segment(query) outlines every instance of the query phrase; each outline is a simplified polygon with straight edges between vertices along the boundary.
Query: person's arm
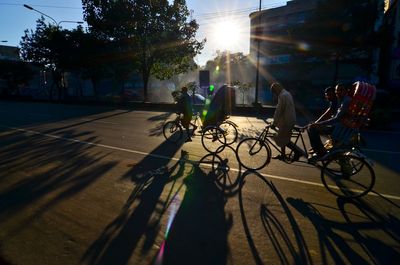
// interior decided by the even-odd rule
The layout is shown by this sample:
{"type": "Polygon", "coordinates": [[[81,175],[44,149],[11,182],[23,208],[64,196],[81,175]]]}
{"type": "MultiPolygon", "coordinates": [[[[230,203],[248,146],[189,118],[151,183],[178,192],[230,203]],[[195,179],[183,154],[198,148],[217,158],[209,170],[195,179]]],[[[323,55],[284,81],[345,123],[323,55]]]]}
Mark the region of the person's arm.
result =
{"type": "Polygon", "coordinates": [[[323,121],[329,119],[332,115],[332,107],[330,107],[313,123],[319,123],[317,122],[323,121]]]}
{"type": "Polygon", "coordinates": [[[274,111],[273,124],[271,125],[276,126],[277,126],[277,122],[281,119],[281,117],[283,110],[285,102],[283,97],[279,96],[278,99],[278,101],[275,112],[274,111]]]}
{"type": "Polygon", "coordinates": [[[351,100],[352,99],[347,97],[343,99],[341,104],[335,116],[327,120],[319,122],[316,124],[323,125],[332,125],[337,122],[345,115],[348,110],[349,105],[351,100]]]}

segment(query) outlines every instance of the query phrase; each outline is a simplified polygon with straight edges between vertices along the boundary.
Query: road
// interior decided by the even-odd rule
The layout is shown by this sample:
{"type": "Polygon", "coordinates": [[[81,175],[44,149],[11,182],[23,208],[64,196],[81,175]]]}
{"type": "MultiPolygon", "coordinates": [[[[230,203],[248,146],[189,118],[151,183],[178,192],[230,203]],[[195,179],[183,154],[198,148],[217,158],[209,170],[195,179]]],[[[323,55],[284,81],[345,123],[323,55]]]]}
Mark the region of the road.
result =
{"type": "MultiPolygon", "coordinates": [[[[275,160],[258,172],[244,172],[239,165],[232,149],[228,148],[220,154],[221,159],[228,162],[229,171],[217,180],[209,162],[212,158],[202,147],[199,135],[192,142],[175,145],[165,142],[161,129],[165,121],[175,117],[171,113],[121,109],[106,107],[0,101],[0,264],[233,264],[396,264],[400,259],[400,187],[398,183],[400,169],[399,132],[367,131],[363,133],[368,144],[363,151],[375,161],[376,184],[373,191],[361,199],[349,200],[340,199],[329,193],[321,183],[319,169],[305,163],[288,164],[275,160]]],[[[241,137],[259,132],[265,126],[262,120],[252,117],[232,116],[232,120],[238,124],[241,137]]]]}

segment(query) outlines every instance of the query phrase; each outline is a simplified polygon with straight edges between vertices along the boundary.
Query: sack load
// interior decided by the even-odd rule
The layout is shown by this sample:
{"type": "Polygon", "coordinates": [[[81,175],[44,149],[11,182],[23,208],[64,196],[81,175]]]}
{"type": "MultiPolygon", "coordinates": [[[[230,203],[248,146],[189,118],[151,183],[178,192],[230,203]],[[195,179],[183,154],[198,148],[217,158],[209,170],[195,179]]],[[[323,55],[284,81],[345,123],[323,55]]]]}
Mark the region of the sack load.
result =
{"type": "Polygon", "coordinates": [[[352,90],[349,94],[352,98],[352,99],[349,105],[348,111],[341,121],[344,126],[350,128],[358,128],[367,123],[369,114],[371,110],[374,100],[376,96],[376,89],[373,85],[363,82],[357,82],[352,85],[352,90]]]}

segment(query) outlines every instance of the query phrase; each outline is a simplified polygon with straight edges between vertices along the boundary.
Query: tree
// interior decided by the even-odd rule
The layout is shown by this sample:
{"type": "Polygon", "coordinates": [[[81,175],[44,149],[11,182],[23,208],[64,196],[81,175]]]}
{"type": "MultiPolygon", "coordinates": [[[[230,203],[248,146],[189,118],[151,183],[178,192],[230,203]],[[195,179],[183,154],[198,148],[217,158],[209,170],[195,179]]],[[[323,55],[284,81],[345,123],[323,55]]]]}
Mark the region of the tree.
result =
{"type": "Polygon", "coordinates": [[[328,0],[320,0],[317,5],[311,16],[309,16],[304,24],[296,24],[290,31],[290,35],[295,43],[308,43],[311,47],[306,54],[314,57],[318,57],[324,60],[330,60],[334,57],[335,63],[334,84],[337,80],[339,62],[343,60],[357,61],[367,65],[371,65],[371,58],[370,54],[373,48],[376,44],[376,21],[383,10],[382,0],[355,0],[351,1],[345,0],[338,0],[333,2],[328,0]]]}
{"type": "MultiPolygon", "coordinates": [[[[62,30],[57,26],[45,24],[43,16],[41,19],[37,20],[36,30],[25,30],[25,34],[20,42],[21,48],[21,55],[22,59],[28,62],[31,62],[47,70],[51,71],[55,84],[58,89],[58,96],[59,100],[63,96],[65,87],[63,75],[64,72],[73,65],[72,60],[73,57],[71,52],[72,50],[71,43],[69,40],[69,36],[70,32],[67,30],[62,30]]],[[[52,98],[52,93],[51,91],[50,98],[52,98]]]]}
{"type": "Polygon", "coordinates": [[[239,81],[233,81],[231,85],[235,87],[241,92],[242,96],[242,105],[244,105],[245,104],[244,97],[247,92],[251,89],[252,85],[251,83],[243,83],[239,81]]]}
{"type": "Polygon", "coordinates": [[[104,0],[82,0],[85,19],[89,26],[89,30],[115,43],[118,52],[124,60],[132,60],[131,71],[136,70],[141,74],[144,85],[144,100],[148,101],[148,83],[151,74],[160,79],[169,79],[172,75],[185,72],[189,69],[194,69],[193,58],[203,48],[205,40],[200,42],[194,38],[198,27],[196,20],[188,20],[189,13],[185,0],[176,0],[171,4],[166,0],[128,0],[124,1],[104,0]]]}
{"type": "Polygon", "coordinates": [[[79,72],[83,78],[91,79],[95,96],[98,99],[98,85],[101,79],[112,76],[112,68],[112,60],[110,44],[106,41],[91,33],[84,32],[79,26],[78,28],[71,31],[70,40],[72,49],[71,52],[71,68],[79,72]]]}
{"type": "Polygon", "coordinates": [[[230,83],[229,76],[232,80],[233,77],[237,81],[244,82],[244,83],[253,81],[254,75],[254,68],[251,63],[248,57],[241,52],[235,53],[230,53],[227,51],[219,52],[218,50],[216,57],[212,60],[207,61],[205,69],[210,71],[211,75],[211,82],[215,84],[230,83]]]}

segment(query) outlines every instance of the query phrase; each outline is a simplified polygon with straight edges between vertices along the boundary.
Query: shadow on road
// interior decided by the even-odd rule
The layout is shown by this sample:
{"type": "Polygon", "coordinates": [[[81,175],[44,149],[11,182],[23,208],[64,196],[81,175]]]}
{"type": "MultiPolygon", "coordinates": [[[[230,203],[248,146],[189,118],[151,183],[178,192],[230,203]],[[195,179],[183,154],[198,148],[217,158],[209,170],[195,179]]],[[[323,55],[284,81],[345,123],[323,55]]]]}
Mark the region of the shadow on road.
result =
{"type": "Polygon", "coordinates": [[[318,239],[320,248],[321,264],[331,264],[329,258],[333,259],[335,264],[371,264],[371,260],[375,264],[395,264],[400,258],[399,248],[393,247],[400,244],[400,223],[398,219],[392,215],[388,215],[379,213],[365,199],[349,200],[337,199],[338,209],[342,214],[345,222],[330,220],[323,215],[319,209],[326,206],[319,204],[313,204],[305,202],[301,199],[288,198],[287,201],[304,216],[308,218],[315,227],[315,229],[318,233],[318,239]],[[392,239],[393,244],[387,244],[380,239],[388,236],[392,239]],[[363,251],[366,255],[360,255],[363,251]],[[374,237],[372,235],[379,234],[374,237]]]}
{"type": "Polygon", "coordinates": [[[178,179],[184,176],[185,164],[187,153],[182,151],[179,160],[170,167],[168,165],[180,146],[164,142],[155,149],[147,156],[120,178],[123,179],[128,179],[135,183],[135,187],[116,218],[109,224],[105,228],[96,241],[91,245],[82,258],[83,261],[89,264],[127,264],[133,253],[138,246],[140,240],[144,237],[145,241],[143,247],[142,252],[147,252],[155,243],[156,237],[159,233],[161,220],[166,212],[169,206],[181,189],[182,185],[175,187],[178,179]],[[167,183],[171,183],[170,189],[166,198],[161,198],[167,183]]]}
{"type": "Polygon", "coordinates": [[[300,227],[297,223],[287,204],[272,182],[268,180],[257,172],[246,171],[241,178],[239,192],[239,202],[241,218],[248,244],[250,248],[255,264],[269,264],[268,260],[271,261],[279,260],[280,264],[313,264],[309,252],[306,242],[300,227]],[[255,229],[261,221],[262,226],[261,230],[265,231],[265,236],[259,234],[260,229],[255,229]]]}
{"type": "Polygon", "coordinates": [[[169,231],[167,231],[168,235],[156,259],[154,264],[174,265],[187,264],[209,264],[222,265],[227,263],[228,250],[227,241],[227,236],[232,224],[232,216],[226,216],[224,209],[225,203],[225,199],[223,195],[215,184],[215,175],[211,172],[207,174],[197,164],[191,173],[185,179],[186,191],[179,209],[176,214],[169,231]]]}
{"type": "MultiPolygon", "coordinates": [[[[0,235],[0,241],[15,237],[32,224],[32,220],[38,221],[43,214],[52,209],[57,205],[78,194],[103,176],[115,166],[117,162],[104,159],[108,156],[102,152],[94,153],[93,146],[51,138],[35,134],[29,134],[18,132],[8,132],[7,135],[3,135],[0,144],[0,170],[1,174],[0,181],[0,226],[7,226],[0,235]]],[[[97,139],[90,131],[78,132],[69,129],[66,133],[72,137],[80,137],[84,140],[96,143],[97,139]]]]}

